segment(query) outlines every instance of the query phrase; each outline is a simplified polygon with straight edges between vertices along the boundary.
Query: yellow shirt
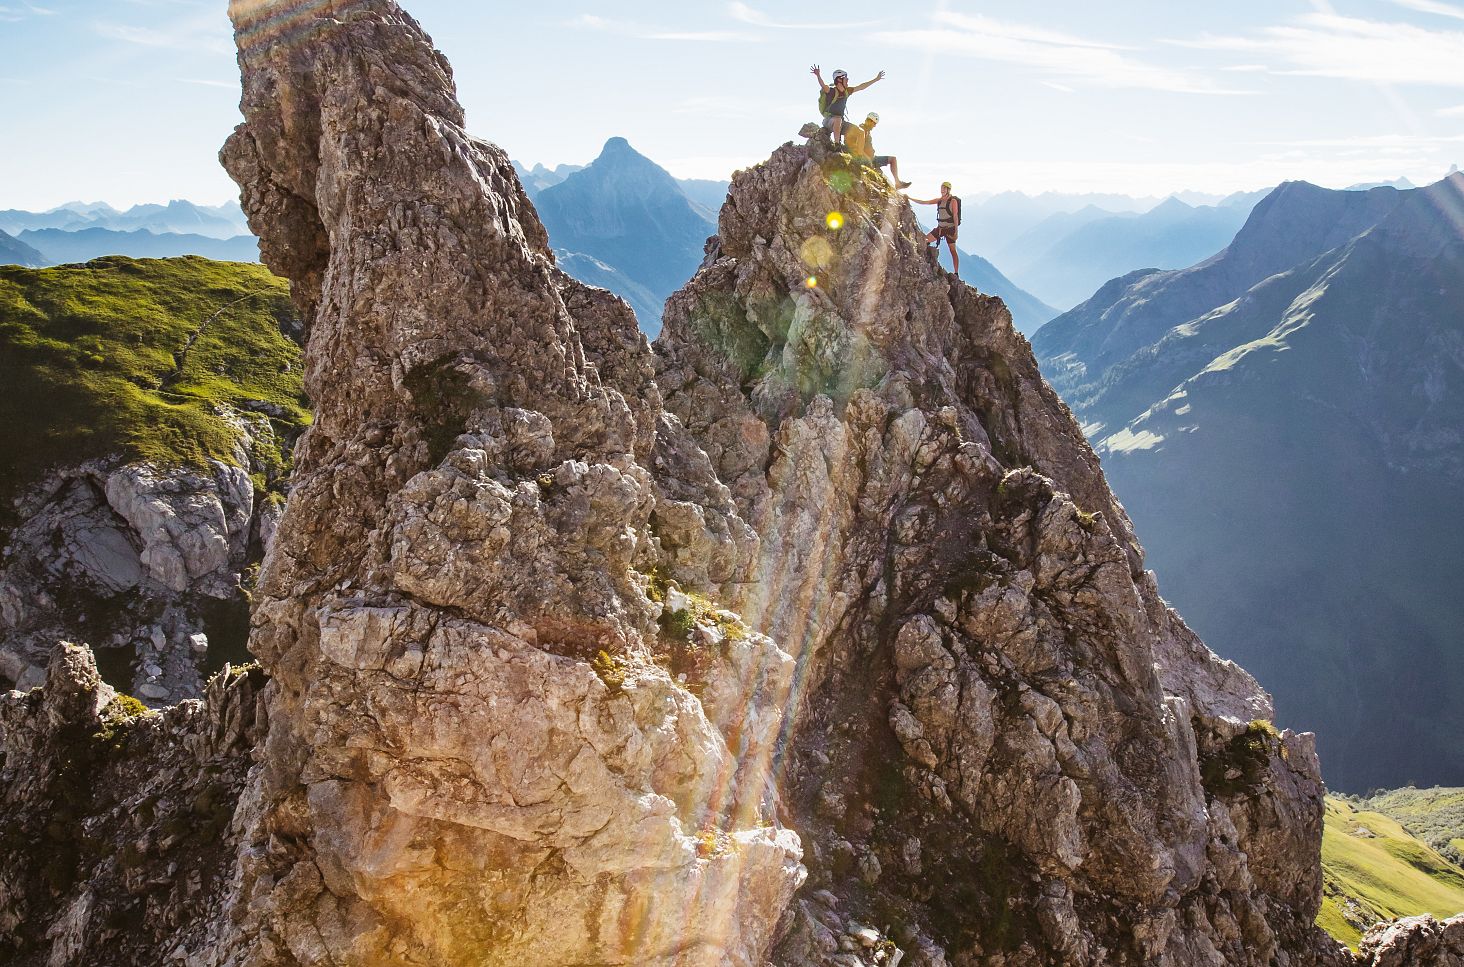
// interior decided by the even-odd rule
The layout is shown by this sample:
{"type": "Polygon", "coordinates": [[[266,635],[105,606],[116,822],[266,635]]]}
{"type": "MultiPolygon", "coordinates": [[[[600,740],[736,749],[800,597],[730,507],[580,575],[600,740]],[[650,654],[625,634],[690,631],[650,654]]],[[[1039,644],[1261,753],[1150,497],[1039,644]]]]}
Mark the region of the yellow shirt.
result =
{"type": "Polygon", "coordinates": [[[861,125],[846,125],[843,130],[843,138],[845,145],[851,154],[857,157],[873,159],[874,155],[871,132],[861,125]]]}

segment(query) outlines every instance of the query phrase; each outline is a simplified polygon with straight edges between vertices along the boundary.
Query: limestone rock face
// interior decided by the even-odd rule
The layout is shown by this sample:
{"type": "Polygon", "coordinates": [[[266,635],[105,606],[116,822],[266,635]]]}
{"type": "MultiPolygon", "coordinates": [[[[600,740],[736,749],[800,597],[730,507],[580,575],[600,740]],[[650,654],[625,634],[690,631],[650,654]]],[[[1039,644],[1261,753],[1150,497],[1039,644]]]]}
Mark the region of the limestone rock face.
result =
{"type": "Polygon", "coordinates": [[[848,964],[851,924],[891,925],[905,964],[1265,964],[1330,955],[1334,945],[1315,934],[1322,788],[1311,738],[1271,730],[1269,699],[1246,673],[1212,655],[1160,600],[1129,526],[1071,416],[1039,376],[1029,348],[999,301],[978,295],[926,262],[910,209],[877,178],[818,142],[780,147],[767,162],[735,175],[716,241],[697,277],[668,303],[656,374],[668,408],[704,448],[761,542],[753,579],[722,589],[752,625],[782,643],[798,663],[799,699],[783,751],[782,792],[816,890],[789,910],[773,958],[779,964],[848,964]]]}
{"type": "Polygon", "coordinates": [[[101,680],[89,649],[62,643],[53,649],[41,687],[0,695],[0,944],[6,963],[23,965],[154,964],[184,961],[187,950],[202,949],[234,875],[238,837],[233,812],[263,726],[255,711],[263,673],[226,671],[208,683],[201,698],[148,714],[120,700],[101,680]]]}
{"type": "Polygon", "coordinates": [[[244,570],[261,559],[279,512],[277,505],[257,499],[249,474],[259,437],[272,433],[267,419],[239,413],[235,463],[213,461],[207,469],[170,468],[100,459],[56,470],[22,494],[0,568],[0,676],[21,690],[41,684],[52,648],[60,640],[86,641],[120,667],[114,681],[153,707],[202,696],[209,646],[242,648],[249,604],[241,586],[244,570]]]}
{"type": "Polygon", "coordinates": [[[241,926],[207,955],[230,964],[761,964],[779,916],[803,878],[798,837],[778,823],[770,757],[792,686],[792,660],[777,645],[666,576],[730,581],[749,571],[757,544],[705,456],[661,409],[649,351],[626,305],[559,272],[507,156],[465,134],[448,67],[413,20],[387,1],[369,0],[312,6],[306,42],[272,43],[277,3],[234,3],[247,119],[222,151],[270,268],[289,277],[310,322],[305,379],[317,418],[297,447],[292,494],[261,577],[252,647],[269,672],[269,735],[248,801],[249,829],[231,914],[241,926]]]}

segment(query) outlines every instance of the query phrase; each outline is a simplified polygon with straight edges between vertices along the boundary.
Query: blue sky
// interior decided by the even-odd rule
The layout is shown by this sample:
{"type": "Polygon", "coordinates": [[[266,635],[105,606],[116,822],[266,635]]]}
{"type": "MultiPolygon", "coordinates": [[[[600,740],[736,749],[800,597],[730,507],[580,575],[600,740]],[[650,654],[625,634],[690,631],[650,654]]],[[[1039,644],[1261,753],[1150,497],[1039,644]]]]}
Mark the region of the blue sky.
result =
{"type": "MultiPolygon", "coordinates": [[[[836,4],[747,2],[511,3],[500,0],[409,0],[408,5],[452,61],[473,133],[499,143],[521,162],[586,163],[609,136],[618,135],[680,177],[719,177],[762,158],[815,114],[810,63],[846,68],[857,82],[886,69],[887,79],[853,99],[850,112],[879,111],[878,149],[896,155],[918,192],[950,177],[968,196],[1003,189],[1164,193],[1185,189],[1228,193],[1299,177],[1332,187],[1405,175],[1418,182],[1436,179],[1464,155],[1464,0],[1231,0],[1227,3],[951,0],[893,5],[851,0],[836,4]]],[[[237,118],[238,80],[223,0],[0,0],[0,74],[5,150],[0,152],[0,207],[44,208],[76,198],[126,204],[180,197],[219,203],[234,192],[216,161],[217,148],[237,118]]]]}

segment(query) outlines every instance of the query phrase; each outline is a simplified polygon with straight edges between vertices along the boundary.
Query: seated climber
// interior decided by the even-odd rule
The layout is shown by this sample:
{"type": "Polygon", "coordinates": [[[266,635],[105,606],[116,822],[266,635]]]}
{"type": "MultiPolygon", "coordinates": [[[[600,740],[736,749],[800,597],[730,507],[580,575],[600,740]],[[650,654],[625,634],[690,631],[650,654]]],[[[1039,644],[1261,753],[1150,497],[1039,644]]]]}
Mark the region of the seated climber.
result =
{"type": "Polygon", "coordinates": [[[941,184],[940,196],[936,199],[926,200],[909,199],[913,204],[928,204],[937,206],[937,226],[926,235],[927,246],[933,244],[938,251],[941,238],[946,239],[952,259],[952,272],[959,277],[959,258],[956,246],[959,225],[961,221],[961,199],[951,193],[951,182],[946,181],[941,184]]]}
{"type": "Polygon", "coordinates": [[[894,156],[875,155],[871,134],[873,127],[878,124],[879,118],[878,113],[870,112],[861,125],[850,125],[844,129],[844,138],[847,149],[857,162],[877,170],[888,165],[895,180],[895,188],[900,189],[909,187],[911,183],[900,180],[897,161],[894,156]]]}
{"type": "Polygon", "coordinates": [[[842,70],[836,70],[833,75],[833,85],[824,82],[819,65],[815,64],[811,67],[811,72],[819,82],[820,88],[819,108],[823,119],[823,127],[829,131],[832,142],[835,146],[841,145],[844,116],[849,95],[865,89],[885,77],[885,71],[880,71],[875,78],[858,85],[849,86],[847,73],[842,70]]]}

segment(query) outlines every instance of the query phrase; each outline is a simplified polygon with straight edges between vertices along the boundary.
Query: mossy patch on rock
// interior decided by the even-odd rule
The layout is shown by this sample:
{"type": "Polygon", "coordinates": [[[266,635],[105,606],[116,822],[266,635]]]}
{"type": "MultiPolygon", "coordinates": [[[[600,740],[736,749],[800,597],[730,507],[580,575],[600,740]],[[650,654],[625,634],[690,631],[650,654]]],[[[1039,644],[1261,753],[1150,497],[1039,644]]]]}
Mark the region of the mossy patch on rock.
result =
{"type": "Polygon", "coordinates": [[[1228,798],[1254,790],[1266,774],[1271,755],[1282,755],[1280,734],[1272,723],[1260,719],[1251,721],[1245,730],[1233,738],[1218,751],[1200,756],[1200,767],[1203,786],[1209,794],[1223,798],[1228,798]]]}
{"type": "Polygon", "coordinates": [[[297,326],[287,284],[260,265],[216,262],[196,257],[144,261],[118,256],[44,269],[0,266],[0,381],[8,389],[0,398],[0,446],[8,455],[0,474],[0,503],[7,507],[19,489],[53,466],[113,455],[165,465],[204,466],[209,459],[235,464],[239,430],[224,416],[225,409],[263,411],[275,426],[278,451],[252,455],[281,476],[288,466],[288,446],[311,417],[302,389],[301,348],[284,333],[297,326]]]}

